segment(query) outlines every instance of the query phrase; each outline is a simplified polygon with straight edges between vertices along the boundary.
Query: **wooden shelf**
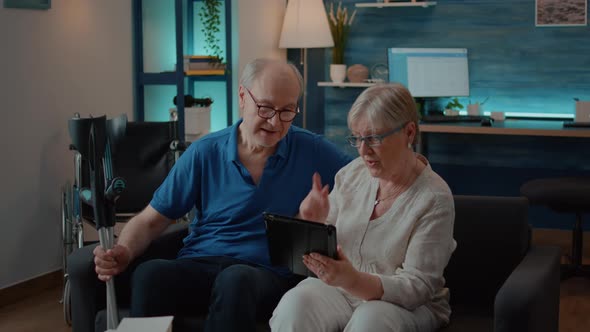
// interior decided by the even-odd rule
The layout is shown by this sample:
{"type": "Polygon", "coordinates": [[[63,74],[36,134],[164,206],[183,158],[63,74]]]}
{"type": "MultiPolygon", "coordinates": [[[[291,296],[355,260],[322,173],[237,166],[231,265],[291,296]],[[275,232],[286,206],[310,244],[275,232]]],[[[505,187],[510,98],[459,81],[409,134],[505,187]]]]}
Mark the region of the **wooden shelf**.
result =
{"type": "Polygon", "coordinates": [[[176,84],[176,72],[162,72],[158,73],[139,73],[139,80],[141,84],[150,85],[172,85],[176,84]]]}
{"type": "Polygon", "coordinates": [[[378,8],[389,7],[421,7],[426,8],[430,6],[434,6],[438,3],[434,1],[412,1],[410,2],[392,2],[384,3],[386,2],[363,3],[356,3],[355,6],[358,7],[374,7],[378,8]]]}
{"type": "Polygon", "coordinates": [[[345,82],[341,83],[327,82],[318,82],[318,86],[323,87],[333,87],[348,88],[346,87],[353,88],[363,88],[372,86],[376,84],[377,83],[357,83],[345,82]]]}

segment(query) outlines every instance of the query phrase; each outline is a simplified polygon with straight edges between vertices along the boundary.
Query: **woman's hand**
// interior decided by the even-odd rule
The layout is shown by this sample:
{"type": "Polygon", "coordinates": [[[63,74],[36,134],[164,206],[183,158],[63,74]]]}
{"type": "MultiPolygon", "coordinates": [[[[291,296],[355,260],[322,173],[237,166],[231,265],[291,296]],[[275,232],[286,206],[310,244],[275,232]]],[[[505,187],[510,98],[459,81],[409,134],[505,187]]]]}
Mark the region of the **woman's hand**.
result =
{"type": "Polygon", "coordinates": [[[357,281],[360,273],[354,268],[348,259],[344,254],[339,244],[337,248],[338,256],[338,260],[315,253],[303,256],[303,262],[309,270],[311,270],[320,279],[329,285],[346,289],[352,288],[357,281]]]}
{"type": "Polygon", "coordinates": [[[321,176],[316,171],[312,178],[312,188],[306,198],[301,202],[299,210],[299,215],[302,219],[324,223],[329,213],[329,184],[322,187],[321,176]]]}

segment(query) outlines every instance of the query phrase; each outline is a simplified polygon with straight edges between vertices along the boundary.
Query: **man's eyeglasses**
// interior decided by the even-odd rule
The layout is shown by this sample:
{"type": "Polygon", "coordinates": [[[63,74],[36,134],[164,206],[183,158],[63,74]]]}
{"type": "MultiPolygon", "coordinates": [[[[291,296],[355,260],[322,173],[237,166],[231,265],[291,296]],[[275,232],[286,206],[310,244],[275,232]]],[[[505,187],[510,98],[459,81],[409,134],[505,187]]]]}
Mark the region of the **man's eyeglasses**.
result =
{"type": "Polygon", "coordinates": [[[373,147],[380,146],[382,143],[384,138],[398,132],[404,128],[407,123],[405,123],[383,134],[378,135],[358,136],[349,135],[346,138],[350,145],[354,147],[360,147],[363,140],[367,146],[373,147]]]}
{"type": "Polygon", "coordinates": [[[298,113],[300,112],[298,106],[293,109],[279,109],[266,105],[260,104],[252,94],[249,89],[245,88],[254,102],[258,109],[258,116],[265,119],[270,119],[274,117],[278,113],[280,121],[285,122],[292,122],[298,113]]]}

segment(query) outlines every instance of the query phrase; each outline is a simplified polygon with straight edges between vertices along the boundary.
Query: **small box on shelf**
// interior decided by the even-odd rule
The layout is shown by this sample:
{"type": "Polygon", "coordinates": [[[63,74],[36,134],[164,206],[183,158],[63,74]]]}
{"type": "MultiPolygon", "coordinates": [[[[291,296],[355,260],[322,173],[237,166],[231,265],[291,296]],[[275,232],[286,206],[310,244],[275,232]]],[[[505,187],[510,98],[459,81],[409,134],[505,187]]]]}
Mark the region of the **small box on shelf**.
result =
{"type": "Polygon", "coordinates": [[[581,101],[577,100],[576,103],[575,122],[590,122],[590,101],[581,101]]]}
{"type": "MultiPolygon", "coordinates": [[[[184,121],[185,125],[185,141],[192,142],[197,140],[210,132],[211,115],[210,117],[211,107],[207,106],[208,107],[184,107],[184,113],[185,117],[184,121]]],[[[177,109],[172,107],[169,111],[171,121],[178,121],[178,116],[177,109]]]]}

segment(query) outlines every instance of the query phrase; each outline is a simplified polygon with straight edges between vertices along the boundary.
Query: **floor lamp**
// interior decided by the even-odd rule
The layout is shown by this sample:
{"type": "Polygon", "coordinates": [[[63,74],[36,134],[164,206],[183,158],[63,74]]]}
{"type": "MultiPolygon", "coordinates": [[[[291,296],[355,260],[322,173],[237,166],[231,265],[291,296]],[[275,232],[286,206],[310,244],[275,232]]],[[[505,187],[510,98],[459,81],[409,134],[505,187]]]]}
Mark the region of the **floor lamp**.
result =
{"type": "Polygon", "coordinates": [[[303,77],[303,91],[302,95],[303,103],[302,113],[303,119],[303,128],[307,128],[307,48],[316,48],[333,47],[334,43],[329,26],[325,7],[322,0],[288,0],[279,43],[279,48],[300,48],[302,53],[303,77]]]}

